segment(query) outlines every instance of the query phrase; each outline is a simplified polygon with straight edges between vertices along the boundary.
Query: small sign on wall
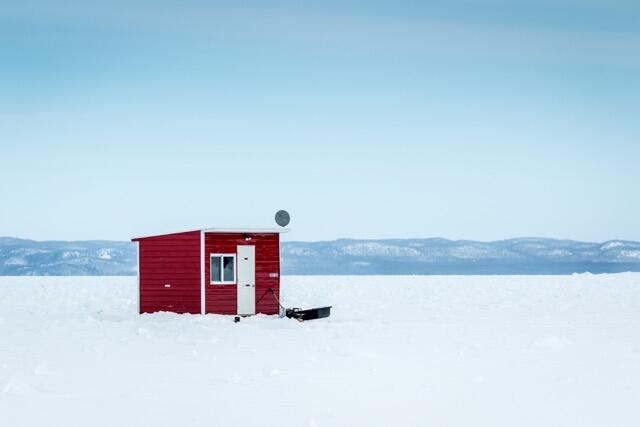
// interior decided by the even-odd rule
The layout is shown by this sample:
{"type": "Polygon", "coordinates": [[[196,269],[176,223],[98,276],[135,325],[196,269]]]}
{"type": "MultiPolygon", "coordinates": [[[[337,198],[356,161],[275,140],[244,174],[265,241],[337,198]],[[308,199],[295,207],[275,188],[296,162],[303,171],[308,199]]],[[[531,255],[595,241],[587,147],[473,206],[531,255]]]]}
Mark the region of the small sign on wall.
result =
{"type": "Polygon", "coordinates": [[[272,278],[277,278],[279,277],[279,273],[275,272],[276,273],[269,273],[269,277],[272,278]]]}

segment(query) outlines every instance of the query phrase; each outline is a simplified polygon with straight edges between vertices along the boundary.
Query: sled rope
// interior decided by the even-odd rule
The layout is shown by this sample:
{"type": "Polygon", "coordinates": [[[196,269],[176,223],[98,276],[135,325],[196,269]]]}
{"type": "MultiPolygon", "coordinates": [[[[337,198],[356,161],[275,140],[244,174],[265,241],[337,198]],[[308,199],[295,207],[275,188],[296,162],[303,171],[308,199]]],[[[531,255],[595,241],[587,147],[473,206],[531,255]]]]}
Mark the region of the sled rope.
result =
{"type": "Polygon", "coordinates": [[[269,293],[273,296],[276,301],[281,308],[286,311],[286,309],[280,302],[278,298],[275,294],[274,290],[271,288],[270,288],[266,291],[269,293]]]}

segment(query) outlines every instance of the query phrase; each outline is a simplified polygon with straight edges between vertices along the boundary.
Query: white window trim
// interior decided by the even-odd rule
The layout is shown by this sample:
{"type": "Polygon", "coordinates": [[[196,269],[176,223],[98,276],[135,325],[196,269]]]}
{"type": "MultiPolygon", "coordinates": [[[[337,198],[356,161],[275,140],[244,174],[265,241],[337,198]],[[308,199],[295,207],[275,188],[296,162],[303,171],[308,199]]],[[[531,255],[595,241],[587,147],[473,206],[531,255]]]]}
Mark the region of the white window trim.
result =
{"type": "Polygon", "coordinates": [[[237,262],[235,253],[211,253],[209,259],[210,273],[209,277],[210,281],[210,285],[237,285],[237,262]],[[212,258],[214,257],[220,257],[221,261],[220,269],[221,273],[221,279],[225,278],[224,277],[223,266],[223,260],[222,262],[223,257],[233,257],[234,275],[233,281],[223,281],[225,280],[217,281],[211,281],[211,272],[212,258]]]}

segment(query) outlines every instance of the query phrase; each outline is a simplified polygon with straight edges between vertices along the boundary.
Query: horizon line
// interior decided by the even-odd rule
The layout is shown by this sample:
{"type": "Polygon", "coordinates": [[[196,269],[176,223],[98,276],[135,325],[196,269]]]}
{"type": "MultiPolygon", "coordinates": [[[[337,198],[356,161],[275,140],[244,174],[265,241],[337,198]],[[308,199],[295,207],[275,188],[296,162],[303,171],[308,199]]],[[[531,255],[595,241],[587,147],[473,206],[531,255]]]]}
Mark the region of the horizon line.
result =
{"type": "MultiPolygon", "coordinates": [[[[354,241],[400,241],[423,240],[443,240],[451,242],[494,243],[521,240],[549,240],[563,242],[587,243],[592,244],[603,244],[611,242],[619,242],[640,243],[640,241],[628,239],[609,239],[602,241],[581,240],[564,238],[533,236],[520,236],[502,239],[490,240],[458,239],[454,239],[443,237],[437,237],[433,236],[431,237],[374,238],[364,238],[342,237],[329,240],[294,240],[286,241],[286,243],[324,243],[349,240],[354,241]]],[[[61,242],[70,243],[97,242],[134,243],[130,240],[92,239],[68,240],[55,239],[43,240],[33,239],[11,236],[0,236],[0,239],[7,239],[32,242],[43,243],[61,242]]],[[[176,234],[174,233],[165,233],[168,234],[176,234]]]]}

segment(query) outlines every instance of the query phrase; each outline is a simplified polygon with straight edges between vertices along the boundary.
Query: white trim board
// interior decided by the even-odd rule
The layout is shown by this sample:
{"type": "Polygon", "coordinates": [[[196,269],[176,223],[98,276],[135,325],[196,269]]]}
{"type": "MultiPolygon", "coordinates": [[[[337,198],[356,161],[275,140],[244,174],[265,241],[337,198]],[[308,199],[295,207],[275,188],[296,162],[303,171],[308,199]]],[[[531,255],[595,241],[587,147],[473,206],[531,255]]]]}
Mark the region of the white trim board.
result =
{"type": "Polygon", "coordinates": [[[136,241],[137,263],[137,289],[136,296],[137,300],[138,314],[140,314],[141,310],[141,300],[140,295],[141,291],[140,284],[140,275],[141,277],[140,270],[140,243],[136,241]]]}
{"type": "Polygon", "coordinates": [[[281,234],[286,233],[291,230],[287,228],[278,228],[280,229],[272,228],[207,228],[202,230],[203,232],[208,233],[253,233],[258,234],[262,233],[267,234],[281,234]]]}
{"type": "Polygon", "coordinates": [[[201,279],[200,290],[201,304],[200,308],[201,314],[205,314],[206,310],[206,304],[205,297],[206,299],[205,284],[205,233],[201,229],[200,234],[200,273],[201,279]]]}
{"type": "Polygon", "coordinates": [[[197,232],[197,231],[209,233],[254,233],[258,234],[262,233],[267,234],[273,234],[275,233],[280,234],[287,233],[291,230],[288,228],[252,228],[246,227],[221,228],[209,227],[211,228],[206,228],[186,230],[140,236],[135,237],[131,239],[132,241],[167,236],[177,234],[197,232]]]}

